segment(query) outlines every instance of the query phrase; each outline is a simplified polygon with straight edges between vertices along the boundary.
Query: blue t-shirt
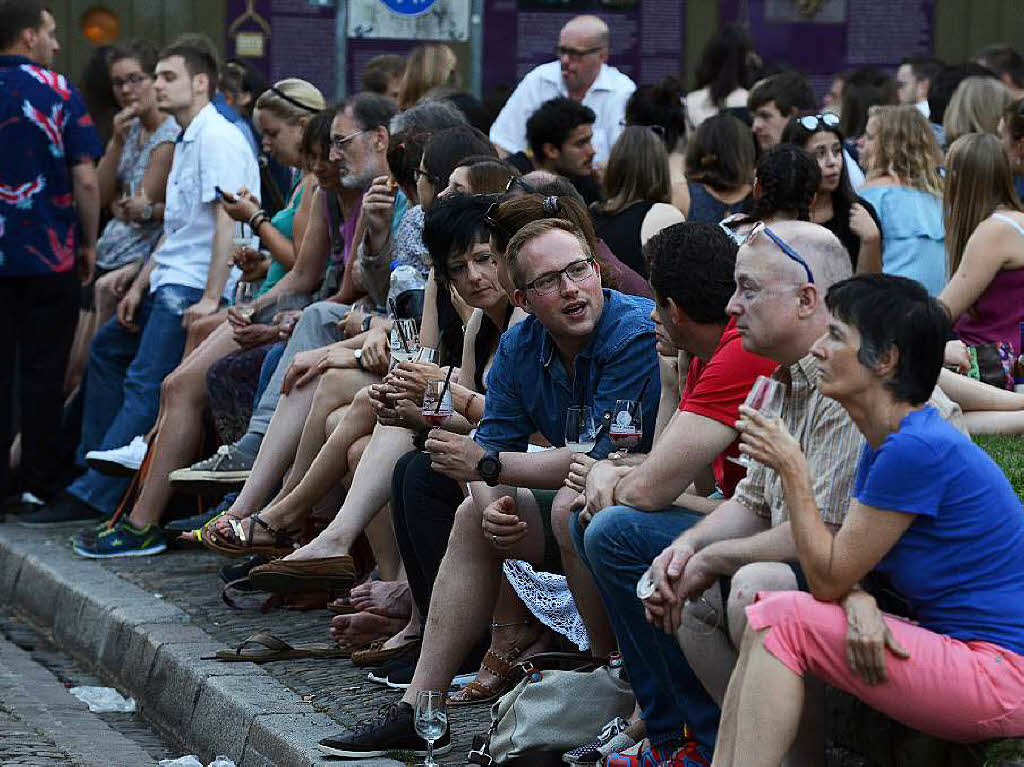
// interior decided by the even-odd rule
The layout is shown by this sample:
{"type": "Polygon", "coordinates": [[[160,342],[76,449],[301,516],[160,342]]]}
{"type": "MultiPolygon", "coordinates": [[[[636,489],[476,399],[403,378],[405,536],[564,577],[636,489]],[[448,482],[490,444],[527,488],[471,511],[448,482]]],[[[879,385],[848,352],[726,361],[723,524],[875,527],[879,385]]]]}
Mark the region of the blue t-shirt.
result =
{"type": "Polygon", "coordinates": [[[78,164],[100,158],[102,147],[80,94],[63,75],[36,64],[26,57],[0,55],[0,142],[7,150],[0,153],[0,278],[61,273],[71,270],[75,266],[78,219],[74,208],[72,168],[78,164]]]}
{"type": "MultiPolygon", "coordinates": [[[[575,375],[570,380],[548,332],[534,315],[508,329],[502,336],[488,376],[484,416],[476,433],[476,442],[491,451],[526,452],[529,436],[538,431],[554,446],[563,447],[567,407],[583,402],[591,405],[596,423],[604,411],[613,411],[617,399],[638,399],[643,391],[642,439],[636,451],[647,452],[652,442],[660,393],[659,372],[653,324],[650,318],[653,301],[605,289],[603,313],[587,343],[574,359],[575,375]]],[[[591,452],[594,458],[604,458],[614,447],[606,433],[591,452]]]]}
{"type": "Polygon", "coordinates": [[[876,451],[866,444],[859,462],[853,495],[862,503],[879,509],[916,514],[915,520],[875,569],[889,576],[895,589],[911,604],[912,616],[928,629],[964,641],[987,641],[1024,655],[1024,508],[1001,469],[983,450],[943,420],[937,410],[929,406],[910,413],[876,451]]]}

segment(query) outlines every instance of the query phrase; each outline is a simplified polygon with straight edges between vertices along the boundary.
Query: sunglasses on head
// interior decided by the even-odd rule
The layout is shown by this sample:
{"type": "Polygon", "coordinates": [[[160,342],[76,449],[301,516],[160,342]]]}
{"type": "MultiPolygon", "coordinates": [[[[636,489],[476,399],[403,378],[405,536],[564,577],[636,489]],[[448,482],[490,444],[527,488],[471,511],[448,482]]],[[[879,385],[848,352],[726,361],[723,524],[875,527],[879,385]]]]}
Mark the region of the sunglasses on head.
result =
{"type": "Polygon", "coordinates": [[[797,118],[800,125],[808,131],[813,132],[820,130],[830,129],[834,129],[838,127],[840,123],[839,117],[834,114],[826,112],[821,114],[809,115],[803,117],[797,118]]]}
{"type": "Polygon", "coordinates": [[[762,221],[759,221],[746,236],[743,242],[744,245],[750,244],[762,233],[768,237],[786,256],[801,266],[804,270],[806,274],[808,283],[814,284],[814,277],[811,268],[805,259],[801,256],[784,240],[762,221]]]}
{"type": "Polygon", "coordinates": [[[514,192],[516,187],[518,187],[526,194],[533,194],[537,193],[536,189],[530,184],[522,180],[521,176],[514,176],[510,177],[505,189],[505,194],[510,194],[514,192]]]}

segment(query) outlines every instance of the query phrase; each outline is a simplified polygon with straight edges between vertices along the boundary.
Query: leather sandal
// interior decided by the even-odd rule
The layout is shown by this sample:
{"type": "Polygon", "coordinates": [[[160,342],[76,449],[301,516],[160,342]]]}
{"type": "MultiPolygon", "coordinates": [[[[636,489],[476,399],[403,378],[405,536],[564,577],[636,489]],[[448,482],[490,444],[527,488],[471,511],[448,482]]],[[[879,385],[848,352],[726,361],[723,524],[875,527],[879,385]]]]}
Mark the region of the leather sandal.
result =
{"type": "Polygon", "coordinates": [[[257,512],[241,520],[229,516],[225,517],[231,526],[234,540],[230,540],[219,533],[213,520],[201,529],[200,539],[205,547],[220,554],[235,558],[256,555],[272,558],[287,556],[299,546],[300,542],[295,531],[289,530],[280,530],[265,522],[257,512]],[[253,544],[253,534],[257,525],[273,535],[273,544],[253,544]]]}
{"type": "Polygon", "coordinates": [[[350,589],[358,580],[355,562],[349,554],[332,557],[296,560],[279,559],[252,569],[249,575],[252,585],[258,589],[275,593],[291,593],[313,591],[324,591],[334,593],[350,589]]]}
{"type": "Polygon", "coordinates": [[[293,646],[268,632],[258,632],[234,648],[218,650],[214,656],[205,656],[201,659],[213,659],[224,662],[249,662],[260,663],[269,661],[304,658],[342,658],[343,651],[335,645],[325,644],[317,644],[293,646]]]}
{"type": "MultiPolygon", "coordinates": [[[[542,626],[541,631],[529,640],[524,649],[515,644],[507,651],[501,655],[489,650],[485,654],[480,666],[496,678],[496,682],[486,684],[473,680],[448,697],[448,706],[464,706],[484,704],[493,702],[510,690],[515,684],[514,671],[517,664],[535,654],[534,647],[544,636],[544,631],[542,626]]],[[[522,625],[541,625],[532,620],[506,624],[491,624],[493,629],[522,625]]]]}
{"type": "Polygon", "coordinates": [[[369,668],[379,667],[396,658],[416,650],[422,643],[422,635],[403,636],[404,643],[395,647],[387,648],[382,647],[388,639],[374,641],[366,648],[353,653],[351,659],[354,666],[369,668]]]}

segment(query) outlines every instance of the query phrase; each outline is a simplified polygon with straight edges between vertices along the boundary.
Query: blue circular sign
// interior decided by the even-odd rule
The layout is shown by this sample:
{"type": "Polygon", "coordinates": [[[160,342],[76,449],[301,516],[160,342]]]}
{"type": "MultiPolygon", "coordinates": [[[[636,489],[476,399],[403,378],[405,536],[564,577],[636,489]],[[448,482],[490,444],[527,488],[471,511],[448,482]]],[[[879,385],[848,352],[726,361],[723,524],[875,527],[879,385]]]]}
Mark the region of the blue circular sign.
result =
{"type": "Polygon", "coordinates": [[[414,16],[419,15],[427,11],[438,2],[436,0],[380,0],[381,3],[391,11],[404,16],[414,16]]]}

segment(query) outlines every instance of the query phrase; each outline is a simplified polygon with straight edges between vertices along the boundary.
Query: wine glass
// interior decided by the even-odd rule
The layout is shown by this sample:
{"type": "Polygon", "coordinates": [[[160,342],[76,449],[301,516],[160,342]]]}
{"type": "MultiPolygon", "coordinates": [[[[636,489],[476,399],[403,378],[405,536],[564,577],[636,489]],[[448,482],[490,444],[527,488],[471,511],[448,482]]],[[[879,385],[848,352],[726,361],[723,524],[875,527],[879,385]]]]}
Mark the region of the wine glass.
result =
{"type": "MultiPolygon", "coordinates": [[[[778,380],[760,374],[748,393],[744,404],[767,418],[780,417],[785,397],[785,388],[778,380]]],[[[743,466],[749,470],[757,462],[746,455],[741,455],[737,458],[729,455],[728,460],[743,466]]]]}
{"type": "MultiPolygon", "coordinates": [[[[706,614],[701,618],[697,632],[701,634],[713,634],[721,625],[721,615],[717,608],[708,601],[702,594],[697,600],[686,599],[686,604],[700,604],[706,614]]],[[[638,599],[644,601],[653,596],[656,590],[652,568],[649,567],[637,582],[635,592],[638,599]]]]}
{"type": "Polygon", "coordinates": [[[427,742],[427,752],[424,767],[436,767],[437,763],[433,759],[434,741],[441,737],[447,729],[448,715],[445,695],[442,691],[428,690],[418,691],[416,696],[415,717],[414,721],[416,733],[427,742]]]}
{"type": "Polygon", "coordinates": [[[255,313],[255,308],[254,303],[258,289],[257,284],[253,282],[249,282],[240,280],[236,285],[234,302],[237,313],[246,319],[251,321],[255,313]]]}
{"type": "Polygon", "coordinates": [[[413,361],[420,348],[418,330],[415,319],[400,319],[396,318],[393,322],[390,334],[390,346],[391,358],[394,364],[413,361]]]}
{"type": "Polygon", "coordinates": [[[628,450],[638,446],[642,438],[642,402],[635,400],[622,399],[616,401],[608,436],[621,454],[626,454],[628,450]]]}
{"type": "Polygon", "coordinates": [[[595,423],[591,409],[583,406],[570,406],[567,411],[565,430],[565,445],[574,453],[588,453],[594,449],[597,440],[595,423]]]}
{"type": "Polygon", "coordinates": [[[421,412],[424,419],[433,426],[441,426],[453,413],[453,403],[451,389],[443,379],[432,379],[427,382],[423,397],[421,412]]]}

